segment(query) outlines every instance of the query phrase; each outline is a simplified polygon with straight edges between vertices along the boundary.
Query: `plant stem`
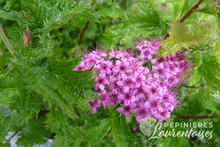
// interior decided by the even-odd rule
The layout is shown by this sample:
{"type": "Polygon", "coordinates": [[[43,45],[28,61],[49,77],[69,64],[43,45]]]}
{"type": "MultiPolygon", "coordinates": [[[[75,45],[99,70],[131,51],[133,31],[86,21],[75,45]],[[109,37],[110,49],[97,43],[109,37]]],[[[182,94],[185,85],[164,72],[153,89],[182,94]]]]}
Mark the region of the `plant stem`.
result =
{"type": "Polygon", "coordinates": [[[12,56],[14,55],[14,50],[12,46],[4,32],[1,26],[0,27],[0,36],[3,41],[8,49],[12,56]]]}
{"type": "Polygon", "coordinates": [[[18,129],[8,140],[10,141],[13,137],[21,131],[21,129],[18,129]]]}
{"type": "Polygon", "coordinates": [[[198,8],[198,7],[203,1],[204,0],[199,0],[186,12],[180,20],[180,23],[182,23],[186,18],[190,16],[193,11],[197,8],[198,8]]]}
{"type": "MultiPolygon", "coordinates": [[[[80,32],[80,36],[78,42],[78,44],[81,44],[82,40],[83,37],[86,30],[87,29],[90,22],[91,21],[87,20],[85,25],[84,26],[83,30],[80,32]]],[[[96,0],[92,0],[92,4],[90,5],[94,5],[95,1],[96,0]]]]}
{"type": "MultiPolygon", "coordinates": [[[[43,111],[41,110],[38,115],[38,117],[42,117],[49,112],[51,111],[43,111]]],[[[17,134],[23,129],[19,128],[12,136],[10,136],[9,140],[8,138],[9,141],[17,134]]]]}
{"type": "Polygon", "coordinates": [[[206,115],[202,116],[177,116],[178,118],[185,119],[203,119],[216,118],[213,116],[209,116],[206,115]]]}
{"type": "MultiPolygon", "coordinates": [[[[187,12],[183,15],[179,21],[180,21],[181,24],[185,19],[189,17],[194,10],[199,7],[199,5],[204,1],[202,0],[198,0],[187,12]]],[[[167,33],[165,37],[165,38],[169,37],[169,33],[167,33]]]]}
{"type": "Polygon", "coordinates": [[[90,22],[91,21],[87,20],[85,25],[83,29],[80,33],[80,38],[79,36],[78,44],[81,44],[82,40],[83,37],[86,30],[87,29],[90,22]]]}
{"type": "Polygon", "coordinates": [[[195,85],[191,86],[186,85],[182,84],[180,85],[188,88],[197,88],[198,89],[205,86],[206,84],[206,82],[202,83],[202,85],[200,85],[198,84],[202,81],[204,81],[204,77],[202,77],[195,85]]]}

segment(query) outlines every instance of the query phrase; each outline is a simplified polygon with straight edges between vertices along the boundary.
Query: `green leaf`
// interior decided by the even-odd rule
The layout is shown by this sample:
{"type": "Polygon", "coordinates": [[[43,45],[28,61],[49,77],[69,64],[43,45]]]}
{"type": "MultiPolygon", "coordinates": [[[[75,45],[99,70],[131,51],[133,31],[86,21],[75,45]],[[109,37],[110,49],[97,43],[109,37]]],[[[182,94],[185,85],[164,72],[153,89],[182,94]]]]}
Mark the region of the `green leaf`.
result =
{"type": "Polygon", "coordinates": [[[15,21],[15,12],[13,11],[7,12],[3,10],[0,10],[0,18],[3,20],[8,20],[15,21]]]}
{"type": "Polygon", "coordinates": [[[188,138],[182,137],[164,137],[166,138],[162,138],[160,143],[157,144],[156,147],[168,147],[173,146],[171,147],[177,146],[181,144],[183,146],[188,146],[189,142],[188,144],[188,138]]]}
{"type": "Polygon", "coordinates": [[[84,130],[86,131],[84,132],[87,140],[86,143],[89,145],[99,145],[99,143],[103,140],[104,136],[108,133],[111,128],[111,120],[109,119],[102,119],[100,125],[96,127],[94,127],[88,130],[84,130]]]}
{"type": "Polygon", "coordinates": [[[7,107],[9,103],[10,103],[12,99],[19,96],[18,90],[15,88],[6,88],[2,90],[0,90],[0,106],[6,106],[7,107]]]}
{"type": "Polygon", "coordinates": [[[63,112],[59,109],[56,109],[52,108],[50,112],[46,114],[47,120],[45,121],[47,129],[49,129],[53,132],[56,133],[54,140],[54,142],[53,146],[60,146],[71,147],[70,143],[71,144],[74,143],[75,145],[79,145],[82,140],[83,136],[82,136],[77,128],[72,127],[68,121],[68,115],[63,112]]]}
{"type": "Polygon", "coordinates": [[[116,3],[112,3],[112,1],[108,0],[109,1],[104,1],[101,3],[98,2],[96,3],[95,4],[96,9],[98,17],[103,18],[101,19],[106,18],[107,15],[108,19],[110,18],[108,17],[115,19],[123,18],[122,17],[122,13],[121,9],[119,9],[116,5],[116,3]]]}
{"type": "Polygon", "coordinates": [[[9,11],[11,7],[15,2],[15,0],[6,0],[6,3],[4,7],[5,10],[9,11]]]}
{"type": "Polygon", "coordinates": [[[166,40],[161,42],[160,44],[162,47],[162,49],[157,50],[160,56],[166,56],[169,54],[174,54],[182,49],[188,49],[191,47],[198,46],[202,43],[210,43],[214,41],[218,41],[219,37],[218,38],[217,25],[215,22],[203,21],[197,22],[192,25],[190,30],[184,23],[180,23],[179,21],[172,21],[174,22],[170,23],[171,29],[167,32],[169,32],[169,36],[166,40]],[[211,29],[206,29],[209,28],[211,29]]]}
{"type": "Polygon", "coordinates": [[[10,147],[10,143],[8,142],[9,143],[5,142],[7,143],[0,143],[0,147],[10,147]]]}
{"type": "Polygon", "coordinates": [[[124,115],[120,116],[119,117],[119,113],[115,112],[113,114],[112,122],[111,126],[112,124],[112,128],[111,135],[112,135],[114,140],[117,147],[121,147],[134,146],[134,142],[136,139],[131,133],[127,123],[126,122],[125,116],[124,115]]]}
{"type": "Polygon", "coordinates": [[[15,77],[9,74],[4,71],[0,71],[0,90],[2,90],[6,88],[15,88],[14,81],[15,79],[13,78],[15,77]]]}
{"type": "Polygon", "coordinates": [[[74,68],[80,63],[81,59],[82,58],[75,58],[74,60],[65,62],[58,62],[53,66],[51,68],[52,72],[58,75],[64,79],[73,83],[77,86],[83,89],[87,89],[89,90],[93,89],[94,85],[94,81],[92,79],[92,75],[93,77],[92,71],[93,69],[82,71],[73,71],[74,68]],[[79,78],[80,77],[82,78],[79,78]]]}
{"type": "Polygon", "coordinates": [[[0,136],[0,142],[2,143],[6,136],[9,130],[9,126],[8,125],[10,121],[10,117],[8,116],[9,114],[8,110],[4,107],[1,106],[0,109],[0,119],[1,117],[0,124],[0,133],[1,131],[0,136]]]}
{"type": "Polygon", "coordinates": [[[213,96],[215,101],[219,103],[220,103],[220,91],[216,91],[212,94],[210,95],[213,96]]]}
{"type": "Polygon", "coordinates": [[[47,130],[46,129],[43,125],[44,120],[42,119],[37,119],[39,120],[34,120],[34,121],[27,124],[22,127],[20,132],[18,136],[22,138],[19,138],[16,144],[24,146],[29,147],[33,146],[35,144],[42,144],[46,143],[46,139],[44,138],[48,138],[50,136],[50,132],[47,130]]]}
{"type": "Polygon", "coordinates": [[[81,93],[80,95],[81,90],[72,83],[55,74],[44,69],[43,68],[33,67],[25,65],[18,64],[14,64],[15,68],[15,74],[20,77],[18,77],[19,79],[17,82],[22,99],[24,99],[25,100],[29,90],[27,89],[33,89],[41,94],[46,96],[48,97],[50,102],[54,103],[58,106],[65,112],[73,119],[77,118],[79,117],[75,114],[74,109],[72,106],[74,103],[74,98],[75,100],[80,97],[81,97],[81,93]]]}
{"type": "Polygon", "coordinates": [[[149,38],[150,35],[160,35],[165,34],[167,29],[167,25],[161,17],[157,11],[151,8],[151,5],[146,5],[146,4],[141,6],[141,5],[130,10],[126,17],[127,19],[122,24],[107,30],[104,35],[103,41],[108,45],[111,46],[119,43],[124,45],[122,46],[134,46],[135,44],[132,40],[138,37],[144,37],[142,36],[149,38]]]}
{"type": "Polygon", "coordinates": [[[8,53],[3,52],[0,48],[0,68],[1,68],[8,64],[8,63],[10,59],[10,54],[8,53]]]}
{"type": "Polygon", "coordinates": [[[76,4],[71,1],[67,1],[69,2],[58,2],[60,3],[54,2],[54,7],[49,7],[53,13],[52,14],[51,16],[44,21],[43,33],[41,37],[40,38],[42,42],[46,36],[51,30],[60,28],[64,25],[68,23],[74,16],[83,17],[93,22],[94,16],[93,12],[92,7],[88,7],[86,2],[79,5],[80,6],[75,6],[76,4]],[[62,7],[58,6],[61,5],[62,5],[62,7]],[[60,9],[61,8],[61,11],[60,9]]]}
{"type": "Polygon", "coordinates": [[[206,90],[210,93],[211,93],[219,89],[220,89],[220,67],[215,57],[206,55],[204,55],[202,59],[203,64],[198,68],[198,70],[201,76],[204,76],[204,78],[207,84],[206,83],[207,88],[206,90]]]}

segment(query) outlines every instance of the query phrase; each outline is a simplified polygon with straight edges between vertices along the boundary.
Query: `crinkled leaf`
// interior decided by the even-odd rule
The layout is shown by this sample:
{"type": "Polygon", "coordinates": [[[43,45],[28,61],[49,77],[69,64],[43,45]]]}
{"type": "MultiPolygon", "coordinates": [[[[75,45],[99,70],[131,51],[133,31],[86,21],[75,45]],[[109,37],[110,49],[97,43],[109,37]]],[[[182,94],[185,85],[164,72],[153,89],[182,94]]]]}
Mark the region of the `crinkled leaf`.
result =
{"type": "Polygon", "coordinates": [[[181,23],[177,21],[172,21],[174,22],[170,23],[171,29],[167,32],[169,32],[169,37],[165,40],[159,43],[162,47],[161,49],[157,50],[160,56],[165,56],[169,54],[174,54],[182,49],[188,49],[191,47],[198,46],[202,43],[210,43],[213,41],[219,41],[218,39],[217,24],[214,22],[205,21],[201,21],[194,23],[190,29],[183,23],[181,23]],[[206,29],[209,28],[211,29],[206,29]]]}

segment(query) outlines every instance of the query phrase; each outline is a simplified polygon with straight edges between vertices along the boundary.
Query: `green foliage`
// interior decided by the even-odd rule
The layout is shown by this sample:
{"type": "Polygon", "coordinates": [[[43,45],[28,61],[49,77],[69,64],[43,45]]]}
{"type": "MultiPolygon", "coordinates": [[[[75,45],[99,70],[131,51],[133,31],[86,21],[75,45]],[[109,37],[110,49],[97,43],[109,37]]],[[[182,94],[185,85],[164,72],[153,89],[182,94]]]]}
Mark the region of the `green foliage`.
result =
{"type": "Polygon", "coordinates": [[[43,125],[44,120],[43,119],[40,119],[36,120],[27,124],[26,125],[21,127],[21,133],[17,136],[21,137],[17,142],[18,145],[27,146],[27,147],[29,146],[33,146],[35,142],[35,144],[41,144],[45,143],[45,138],[49,137],[50,136],[50,132],[48,130],[47,131],[43,125]],[[39,137],[40,136],[42,137],[39,137]]]}
{"type": "MultiPolygon", "coordinates": [[[[0,136],[1,138],[5,138],[5,137],[7,134],[9,130],[9,126],[7,125],[10,121],[10,119],[8,115],[10,114],[6,111],[7,110],[2,107],[0,109],[0,115],[1,119],[0,124],[0,129],[1,133],[0,136]]],[[[2,141],[5,139],[0,140],[2,141]]]]}
{"type": "MultiPolygon", "coordinates": [[[[20,137],[17,142],[18,145],[27,147],[46,142],[45,138],[52,137],[54,141],[53,146],[75,147],[80,146],[115,146],[119,147],[128,146],[156,146],[160,147],[173,146],[188,146],[191,142],[195,146],[220,146],[220,133],[219,129],[220,107],[219,99],[220,79],[220,44],[219,40],[220,26],[219,11],[212,6],[213,0],[204,0],[182,23],[178,22],[188,10],[198,1],[196,0],[160,0],[156,1],[150,0],[99,0],[95,1],[85,0],[59,0],[55,1],[47,0],[0,0],[0,23],[13,49],[14,55],[4,43],[1,37],[0,42],[0,146],[9,146],[9,140],[4,139],[8,132],[15,132],[20,137]],[[147,136],[142,134],[138,124],[133,116],[120,116],[114,109],[106,107],[106,110],[99,108],[97,114],[91,114],[91,108],[86,100],[96,99],[98,95],[93,89],[95,76],[92,68],[85,71],[76,71],[72,70],[81,62],[84,52],[84,47],[93,50],[98,47],[97,43],[115,49],[129,48],[142,39],[160,41],[162,49],[158,50],[160,56],[182,52],[186,54],[193,67],[190,71],[190,75],[184,82],[188,87],[180,86],[179,98],[182,100],[170,117],[175,122],[213,122],[213,136],[211,140],[206,138],[193,141],[185,137],[176,138],[172,137],[165,137],[153,140],[147,140],[147,136]],[[184,119],[179,116],[201,116],[208,117],[204,119],[184,119]],[[165,38],[168,32],[169,37],[165,38]]],[[[147,126],[143,127],[147,133],[147,126]]]]}
{"type": "Polygon", "coordinates": [[[94,127],[90,129],[83,132],[83,135],[85,135],[87,139],[86,144],[86,145],[90,146],[88,145],[99,145],[100,143],[106,135],[107,135],[111,128],[111,123],[110,125],[111,120],[107,119],[102,119],[100,125],[96,127],[94,127]],[[88,139],[89,138],[91,139],[88,139]]]}
{"type": "Polygon", "coordinates": [[[118,117],[119,113],[115,113],[113,114],[112,125],[112,132],[111,132],[113,136],[113,138],[116,144],[116,146],[122,147],[131,146],[135,146],[134,142],[136,139],[130,132],[128,125],[127,126],[125,116],[118,117]]]}
{"type": "Polygon", "coordinates": [[[161,35],[165,34],[167,29],[167,25],[163,20],[157,11],[151,8],[152,6],[143,2],[144,3],[137,4],[137,6],[134,6],[127,10],[128,11],[126,16],[124,17],[128,18],[121,24],[115,27],[108,29],[104,35],[104,41],[105,45],[113,46],[118,43],[126,46],[130,46],[134,45],[133,40],[134,39],[138,37],[144,36],[157,35],[161,35]]]}
{"type": "Polygon", "coordinates": [[[159,55],[164,56],[166,56],[171,53],[171,54],[175,54],[176,53],[182,49],[188,49],[191,47],[199,46],[203,43],[204,44],[209,44],[214,41],[219,41],[218,33],[217,28],[217,24],[213,21],[207,21],[203,20],[205,21],[201,21],[194,23],[191,27],[190,25],[191,29],[187,28],[187,26],[183,23],[181,23],[177,21],[175,21],[170,24],[171,28],[169,32],[169,36],[166,40],[161,42],[160,44],[162,47],[163,48],[159,50],[159,55]]]}
{"type": "Polygon", "coordinates": [[[212,94],[210,95],[213,96],[215,101],[219,103],[220,101],[219,102],[220,96],[220,91],[216,91],[212,94]]]}

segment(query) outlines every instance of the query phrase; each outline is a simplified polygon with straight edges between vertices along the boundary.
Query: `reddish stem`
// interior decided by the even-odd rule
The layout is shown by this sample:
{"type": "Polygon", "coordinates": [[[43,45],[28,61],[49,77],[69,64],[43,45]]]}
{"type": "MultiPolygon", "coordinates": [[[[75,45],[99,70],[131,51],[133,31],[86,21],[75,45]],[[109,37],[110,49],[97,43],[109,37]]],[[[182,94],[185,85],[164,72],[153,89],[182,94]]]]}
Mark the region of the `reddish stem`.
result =
{"type": "MultiPolygon", "coordinates": [[[[202,0],[198,0],[188,11],[184,14],[180,20],[180,23],[182,23],[186,18],[190,16],[193,11],[199,7],[199,5],[204,1],[202,0]]],[[[169,33],[167,33],[165,37],[165,38],[169,37],[169,33]]]]}
{"type": "MultiPolygon", "coordinates": [[[[87,29],[90,22],[91,21],[87,20],[85,25],[83,29],[80,33],[80,38],[79,36],[78,44],[81,44],[82,40],[83,37],[86,30],[87,29]]],[[[92,4],[90,5],[94,5],[95,1],[96,0],[92,0],[92,4]]]]}
{"type": "Polygon", "coordinates": [[[188,10],[180,20],[180,23],[182,23],[186,18],[190,16],[193,11],[199,7],[199,6],[203,1],[204,0],[199,0],[188,10]]]}
{"type": "Polygon", "coordinates": [[[209,116],[206,115],[202,116],[177,116],[178,118],[185,119],[203,119],[216,118],[213,116],[209,116]]]}
{"type": "Polygon", "coordinates": [[[82,40],[83,37],[85,32],[88,27],[89,23],[90,23],[89,20],[87,20],[85,25],[83,29],[80,33],[80,38],[79,36],[78,44],[81,44],[82,40]]]}

